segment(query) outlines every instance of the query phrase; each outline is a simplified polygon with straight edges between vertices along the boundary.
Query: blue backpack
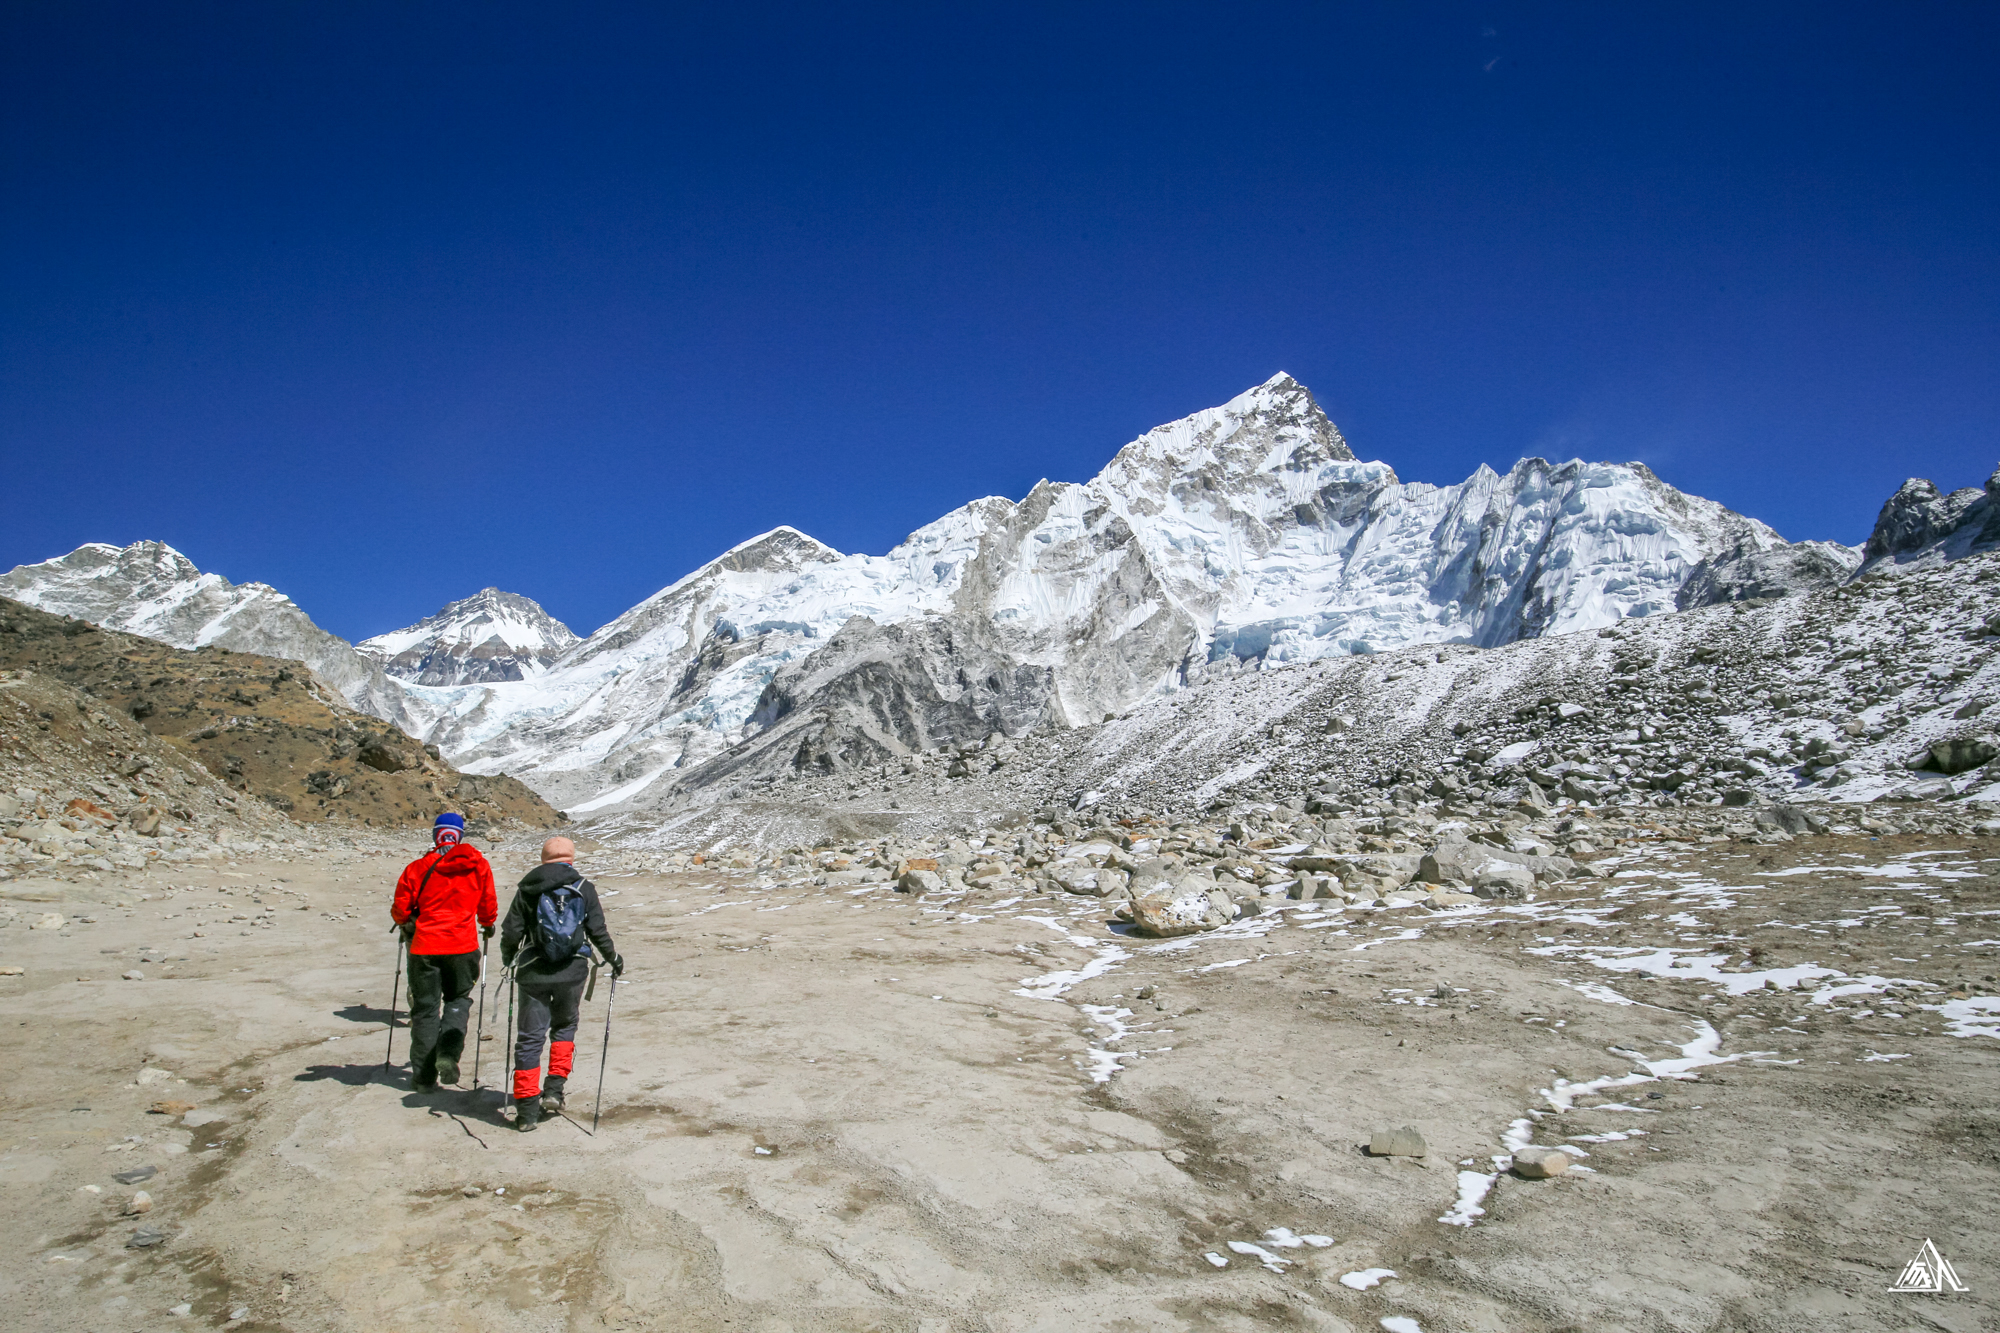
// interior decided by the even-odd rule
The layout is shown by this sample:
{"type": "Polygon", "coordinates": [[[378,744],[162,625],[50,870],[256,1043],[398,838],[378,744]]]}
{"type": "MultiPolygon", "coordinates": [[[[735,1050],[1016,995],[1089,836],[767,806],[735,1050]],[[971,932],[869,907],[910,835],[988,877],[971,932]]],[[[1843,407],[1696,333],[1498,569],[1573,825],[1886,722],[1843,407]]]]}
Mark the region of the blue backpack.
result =
{"type": "Polygon", "coordinates": [[[588,958],[590,952],[584,928],[587,911],[584,898],[576,882],[545,889],[537,898],[534,914],[536,950],[549,967],[563,967],[580,954],[588,958]]]}

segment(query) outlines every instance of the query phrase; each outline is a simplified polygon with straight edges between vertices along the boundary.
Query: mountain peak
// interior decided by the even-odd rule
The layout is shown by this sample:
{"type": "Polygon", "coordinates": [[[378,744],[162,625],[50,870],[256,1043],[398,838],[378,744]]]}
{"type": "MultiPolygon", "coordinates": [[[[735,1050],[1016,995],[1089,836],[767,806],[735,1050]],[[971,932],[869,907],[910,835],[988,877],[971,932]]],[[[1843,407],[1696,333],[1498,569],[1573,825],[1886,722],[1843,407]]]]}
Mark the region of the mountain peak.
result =
{"type": "Polygon", "coordinates": [[[815,563],[828,563],[841,559],[843,555],[834,548],[789,525],[779,526],[739,543],[712,561],[711,565],[733,572],[796,570],[815,563]]]}
{"type": "Polygon", "coordinates": [[[1258,476],[1289,472],[1312,472],[1328,465],[1356,461],[1354,453],[1307,388],[1283,371],[1221,405],[1154,428],[1122,449],[1099,477],[1120,491],[1157,486],[1163,478],[1201,478],[1230,488],[1258,476]]]}
{"type": "Polygon", "coordinates": [[[489,586],[470,596],[450,603],[433,615],[404,629],[366,639],[355,647],[381,664],[387,674],[422,685],[449,686],[524,679],[541,673],[581,639],[530,598],[489,586]]]}

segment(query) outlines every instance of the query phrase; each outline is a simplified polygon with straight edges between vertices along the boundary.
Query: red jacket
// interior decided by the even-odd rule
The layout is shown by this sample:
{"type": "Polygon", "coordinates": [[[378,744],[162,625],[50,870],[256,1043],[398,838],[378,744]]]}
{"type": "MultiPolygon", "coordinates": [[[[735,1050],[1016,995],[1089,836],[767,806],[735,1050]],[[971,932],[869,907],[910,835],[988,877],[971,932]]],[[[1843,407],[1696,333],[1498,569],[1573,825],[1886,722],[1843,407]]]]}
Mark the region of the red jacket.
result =
{"type": "Polygon", "coordinates": [[[414,917],[417,925],[408,952],[417,955],[442,955],[478,952],[480,945],[474,917],[479,927],[492,928],[498,915],[494,877],[489,863],[477,849],[462,842],[441,853],[435,850],[410,863],[398,879],[391,917],[400,926],[414,917]]]}

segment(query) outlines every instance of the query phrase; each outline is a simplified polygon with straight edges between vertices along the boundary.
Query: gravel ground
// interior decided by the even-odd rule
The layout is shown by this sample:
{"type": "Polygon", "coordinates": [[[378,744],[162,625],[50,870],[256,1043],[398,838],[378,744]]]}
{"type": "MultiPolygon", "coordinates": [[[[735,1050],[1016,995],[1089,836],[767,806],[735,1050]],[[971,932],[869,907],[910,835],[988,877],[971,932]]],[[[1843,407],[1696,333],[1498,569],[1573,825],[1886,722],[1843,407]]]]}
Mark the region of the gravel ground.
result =
{"type": "MultiPolygon", "coordinates": [[[[630,978],[619,990],[599,1133],[587,1130],[608,988],[586,1007],[571,1120],[516,1134],[492,1089],[418,1096],[381,1063],[393,945],[383,913],[400,856],[353,850],[74,883],[20,879],[4,888],[21,921],[0,934],[0,1010],[18,1040],[0,1117],[0,1180],[23,1239],[0,1287],[22,1328],[994,1330],[1374,1329],[1401,1318],[1424,1330],[1991,1328],[2000,1255],[1987,1216],[1999,1185],[2000,839],[1908,836],[1657,843],[1622,850],[1612,875],[1448,911],[1290,903],[1203,935],[1159,942],[1117,934],[1097,899],[786,885],[747,872],[599,873],[630,978]],[[1887,1291],[1927,1237],[1971,1290],[1915,1296],[1887,1291]],[[1504,1170],[1512,1157],[1557,1144],[1575,1149],[1573,1169],[1533,1182],[1504,1170]],[[1373,1132],[1409,1125],[1427,1142],[1424,1158],[1368,1156],[1373,1132]],[[123,1214],[136,1188],[154,1200],[150,1213],[123,1214]],[[125,1186],[112,1173],[147,1165],[157,1174],[125,1186]]],[[[497,1076],[506,1015],[496,986],[486,995],[487,1083],[497,1076]]],[[[527,838],[490,849],[503,883],[531,861],[527,838]]],[[[586,846],[585,870],[625,858],[586,846]]]]}

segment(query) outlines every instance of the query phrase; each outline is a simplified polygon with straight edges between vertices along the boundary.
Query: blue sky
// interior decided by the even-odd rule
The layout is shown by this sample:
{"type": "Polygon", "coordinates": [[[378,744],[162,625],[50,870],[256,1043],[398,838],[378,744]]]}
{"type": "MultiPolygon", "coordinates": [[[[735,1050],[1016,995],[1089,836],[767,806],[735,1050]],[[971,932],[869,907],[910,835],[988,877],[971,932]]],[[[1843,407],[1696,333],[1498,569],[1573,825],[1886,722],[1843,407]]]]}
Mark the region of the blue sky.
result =
{"type": "Polygon", "coordinates": [[[162,538],[231,579],[270,581],[343,636],[394,629],[488,583],[529,594],[583,633],[740,539],[784,521],[845,550],[885,551],[911,529],[980,494],[1022,495],[1039,477],[1086,480],[1128,439],[1287,369],[1312,387],[1359,453],[1438,484],[1527,455],[1645,460],[1669,481],[1767,520],[1788,536],[1858,541],[1904,476],[1978,485],[2000,459],[2000,244],[1997,239],[2000,10],[1988,5],[849,5],[26,4],[0,7],[0,430],[9,497],[0,568],[100,541],[162,538]]]}

